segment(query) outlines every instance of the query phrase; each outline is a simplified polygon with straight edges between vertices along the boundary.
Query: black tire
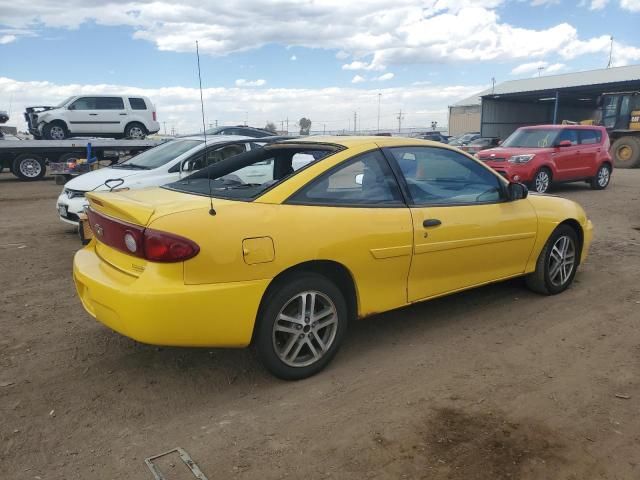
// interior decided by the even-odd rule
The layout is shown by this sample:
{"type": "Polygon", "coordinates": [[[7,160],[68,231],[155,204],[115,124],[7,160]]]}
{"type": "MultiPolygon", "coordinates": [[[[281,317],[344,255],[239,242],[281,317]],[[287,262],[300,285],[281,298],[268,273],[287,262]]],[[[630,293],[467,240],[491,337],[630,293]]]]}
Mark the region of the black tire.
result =
{"type": "Polygon", "coordinates": [[[265,298],[258,319],[254,344],[259,357],[266,368],[276,377],[286,380],[297,380],[309,377],[319,372],[330,362],[337,352],[345,336],[348,322],[348,310],[344,296],[334,283],[322,275],[311,273],[299,273],[282,280],[272,287],[265,298]],[[282,313],[287,312],[289,318],[299,315],[302,310],[302,297],[305,293],[308,300],[312,293],[316,295],[316,314],[319,306],[325,305],[324,311],[334,309],[331,319],[335,318],[335,323],[322,326],[330,320],[329,315],[315,321],[307,316],[299,323],[280,319],[277,328],[288,328],[291,332],[275,331],[276,323],[282,313]],[[319,354],[316,360],[309,343],[319,354]],[[323,353],[320,341],[326,342],[326,348],[323,353]]]}
{"type": "Polygon", "coordinates": [[[63,140],[69,136],[68,131],[66,127],[63,123],[58,121],[53,122],[44,125],[43,130],[43,138],[49,140],[63,140]]]}
{"type": "MultiPolygon", "coordinates": [[[[537,261],[535,271],[525,277],[526,284],[528,288],[535,292],[546,295],[554,295],[560,293],[568,288],[573,281],[579,264],[580,256],[580,245],[578,241],[578,236],[573,228],[568,225],[560,224],[552,233],[546,243],[537,261]],[[553,250],[558,244],[561,238],[566,238],[570,240],[573,250],[573,263],[571,267],[571,271],[567,273],[563,270],[566,274],[563,280],[563,275],[560,271],[560,282],[556,282],[557,275],[554,271],[557,264],[557,253],[553,250]]],[[[567,252],[571,252],[568,248],[567,252]]],[[[560,269],[564,269],[561,265],[560,269]]]]}
{"type": "Polygon", "coordinates": [[[132,122],[125,127],[124,134],[124,138],[142,139],[146,137],[148,133],[144,125],[138,122],[132,122]]]}
{"type": "Polygon", "coordinates": [[[552,183],[552,174],[550,170],[546,167],[541,167],[536,173],[534,177],[529,186],[532,191],[539,193],[546,193],[549,189],[552,183]]]}
{"type": "Polygon", "coordinates": [[[33,181],[42,179],[46,173],[46,165],[44,159],[37,155],[29,154],[22,154],[14,159],[12,167],[12,173],[21,180],[26,181],[33,181]]]}
{"type": "Polygon", "coordinates": [[[640,167],[640,138],[631,136],[624,136],[614,141],[610,150],[614,165],[617,168],[635,168],[640,167]]]}
{"type": "Polygon", "coordinates": [[[591,178],[589,182],[592,189],[597,190],[602,190],[606,188],[610,182],[611,173],[611,169],[610,165],[606,164],[602,164],[599,168],[595,176],[591,178]]]}

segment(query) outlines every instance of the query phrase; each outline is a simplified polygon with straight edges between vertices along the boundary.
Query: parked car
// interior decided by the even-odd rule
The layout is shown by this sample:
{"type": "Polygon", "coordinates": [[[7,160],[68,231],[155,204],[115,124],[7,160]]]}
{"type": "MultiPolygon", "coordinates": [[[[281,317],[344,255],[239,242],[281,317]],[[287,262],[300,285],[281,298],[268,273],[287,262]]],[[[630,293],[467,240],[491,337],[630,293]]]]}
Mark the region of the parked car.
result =
{"type": "Polygon", "coordinates": [[[447,144],[449,142],[448,141],[447,137],[443,135],[439,132],[429,132],[422,134],[417,138],[420,138],[426,140],[434,141],[447,144]]]}
{"type": "Polygon", "coordinates": [[[87,213],[95,239],[75,255],[73,276],[82,305],[94,318],[120,333],[144,343],[176,346],[243,347],[253,342],[264,365],[278,377],[297,380],[314,374],[326,366],[341,346],[349,321],[510,277],[524,276],[529,287],[542,294],[559,294],[572,283],[577,267],[585,259],[592,237],[592,226],[579,204],[560,197],[527,195],[526,186],[508,181],[480,161],[445,145],[401,137],[333,137],[301,139],[271,144],[212,165],[181,180],[160,188],[87,194],[90,205],[87,213]],[[257,182],[240,180],[248,168],[269,164],[269,177],[257,182]],[[315,159],[295,171],[294,156],[305,155],[315,159]]]}
{"type": "Polygon", "coordinates": [[[458,147],[466,145],[472,141],[480,137],[480,133],[476,132],[470,132],[472,133],[467,133],[452,139],[450,137],[448,144],[454,146],[458,147]]]}
{"type": "Polygon", "coordinates": [[[222,136],[207,140],[207,158],[205,163],[204,156],[204,136],[195,136],[180,138],[166,142],[143,152],[123,162],[86,173],[74,178],[66,183],[56,202],[56,207],[61,221],[78,226],[78,216],[88,204],[86,192],[107,191],[114,187],[134,189],[163,185],[177,180],[208,164],[251,149],[252,144],[247,137],[233,136],[222,136]]]}
{"type": "Polygon", "coordinates": [[[466,152],[471,154],[475,154],[482,150],[499,146],[500,142],[500,138],[490,137],[480,137],[465,145],[458,147],[462,150],[466,152]]]}
{"type": "Polygon", "coordinates": [[[271,136],[275,136],[273,132],[263,129],[245,126],[224,126],[206,130],[206,135],[239,135],[247,137],[257,138],[261,138],[271,136]]]}
{"type": "Polygon", "coordinates": [[[613,163],[609,152],[609,138],[605,128],[596,126],[560,125],[542,125],[520,128],[507,138],[499,147],[478,152],[478,158],[510,180],[526,183],[538,193],[545,193],[553,183],[562,182],[587,181],[593,189],[599,190],[608,187],[613,167],[613,163]]]}
{"type": "Polygon", "coordinates": [[[61,140],[72,136],[91,136],[121,138],[143,138],[147,135],[158,132],[160,128],[157,118],[155,107],[147,97],[130,95],[81,95],[69,97],[57,106],[35,106],[26,108],[25,117],[29,131],[37,139],[61,140]]]}

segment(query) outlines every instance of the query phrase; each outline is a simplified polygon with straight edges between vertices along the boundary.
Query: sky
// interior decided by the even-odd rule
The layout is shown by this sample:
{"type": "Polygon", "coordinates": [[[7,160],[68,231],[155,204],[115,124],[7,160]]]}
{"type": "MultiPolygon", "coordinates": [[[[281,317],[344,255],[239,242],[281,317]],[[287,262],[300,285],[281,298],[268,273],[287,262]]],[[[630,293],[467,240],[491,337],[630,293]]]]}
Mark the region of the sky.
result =
{"type": "Polygon", "coordinates": [[[0,0],[0,110],[11,110],[10,124],[25,129],[22,113],[27,105],[52,105],[73,94],[130,93],[148,95],[155,104],[163,129],[186,133],[202,129],[195,41],[199,41],[206,124],[263,126],[269,121],[294,131],[297,121],[304,116],[312,119],[312,131],[353,130],[355,117],[357,130],[380,129],[398,129],[400,114],[403,127],[424,127],[436,121],[446,129],[447,106],[486,88],[491,82],[607,67],[613,38],[612,66],[640,64],[640,0],[357,0],[249,0],[239,1],[183,0],[177,3],[164,0],[0,0]]]}

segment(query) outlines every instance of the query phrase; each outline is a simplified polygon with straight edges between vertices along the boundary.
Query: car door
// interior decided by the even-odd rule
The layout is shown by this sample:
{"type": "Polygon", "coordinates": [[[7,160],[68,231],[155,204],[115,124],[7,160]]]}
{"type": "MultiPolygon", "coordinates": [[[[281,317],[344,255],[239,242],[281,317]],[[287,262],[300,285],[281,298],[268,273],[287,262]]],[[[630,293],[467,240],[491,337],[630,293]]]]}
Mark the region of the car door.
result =
{"type": "Polygon", "coordinates": [[[411,258],[413,232],[410,212],[403,200],[397,181],[381,151],[376,149],[346,160],[314,180],[292,196],[283,207],[291,220],[289,228],[292,243],[281,246],[292,251],[301,250],[301,242],[307,250],[315,251],[317,260],[330,259],[344,265],[356,281],[359,309],[362,316],[399,307],[407,303],[406,284],[411,258]]]}
{"type": "Polygon", "coordinates": [[[80,97],[73,102],[68,106],[67,119],[67,123],[72,135],[75,134],[84,134],[93,133],[97,123],[99,120],[99,112],[97,109],[97,97],[80,97]]]}
{"type": "Polygon", "coordinates": [[[557,171],[554,174],[554,180],[561,181],[572,180],[580,177],[582,169],[581,162],[581,147],[579,144],[578,129],[562,129],[555,142],[555,146],[564,141],[569,141],[572,146],[557,147],[552,154],[552,156],[557,171]]]}
{"type": "Polygon", "coordinates": [[[598,161],[602,148],[602,136],[600,131],[593,129],[581,129],[579,132],[579,141],[581,150],[580,175],[583,178],[587,178],[595,176],[598,168],[598,161]]]}
{"type": "Polygon", "coordinates": [[[98,122],[92,132],[106,134],[120,134],[124,132],[124,127],[127,120],[127,112],[125,108],[124,102],[122,97],[96,97],[96,102],[98,113],[98,122]]]}
{"type": "Polygon", "coordinates": [[[384,150],[404,184],[405,193],[409,199],[413,225],[413,255],[408,280],[408,300],[412,302],[522,274],[534,244],[537,228],[537,215],[528,200],[506,201],[503,182],[489,169],[477,162],[455,151],[443,148],[422,147],[393,147],[384,150]]]}

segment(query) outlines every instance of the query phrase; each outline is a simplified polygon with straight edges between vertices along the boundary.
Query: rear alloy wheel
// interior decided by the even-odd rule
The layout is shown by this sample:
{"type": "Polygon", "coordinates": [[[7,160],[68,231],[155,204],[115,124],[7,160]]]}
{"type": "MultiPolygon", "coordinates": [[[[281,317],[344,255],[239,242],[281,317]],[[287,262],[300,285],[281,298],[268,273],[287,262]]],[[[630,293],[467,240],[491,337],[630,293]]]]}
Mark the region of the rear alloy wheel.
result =
{"type": "Polygon", "coordinates": [[[575,276],[579,262],[579,246],[575,230],[567,225],[559,225],[549,238],[538,259],[536,266],[536,270],[525,278],[528,287],[535,292],[548,295],[556,294],[565,290],[572,282],[575,276]]]}
{"type": "Polygon", "coordinates": [[[543,193],[547,192],[551,184],[551,175],[549,170],[545,168],[541,168],[536,174],[532,183],[532,188],[535,192],[539,193],[543,193]]]}
{"type": "Polygon", "coordinates": [[[346,331],[347,323],[347,309],[345,300],[339,289],[324,276],[309,273],[296,276],[270,295],[266,300],[256,333],[256,346],[260,357],[266,368],[277,377],[288,380],[297,380],[311,376],[323,369],[337,352],[346,331]]]}
{"type": "Polygon", "coordinates": [[[19,179],[26,181],[32,181],[41,179],[46,174],[46,165],[44,160],[40,156],[29,154],[24,154],[15,158],[13,162],[12,171],[19,179]]]}
{"type": "Polygon", "coordinates": [[[147,133],[145,128],[142,124],[138,123],[132,123],[126,126],[124,134],[126,138],[135,139],[144,139],[147,133]]]}
{"type": "Polygon", "coordinates": [[[611,175],[611,168],[606,164],[602,164],[599,168],[595,176],[590,179],[590,185],[592,189],[596,190],[600,190],[605,189],[608,185],[610,181],[611,175]]]}

